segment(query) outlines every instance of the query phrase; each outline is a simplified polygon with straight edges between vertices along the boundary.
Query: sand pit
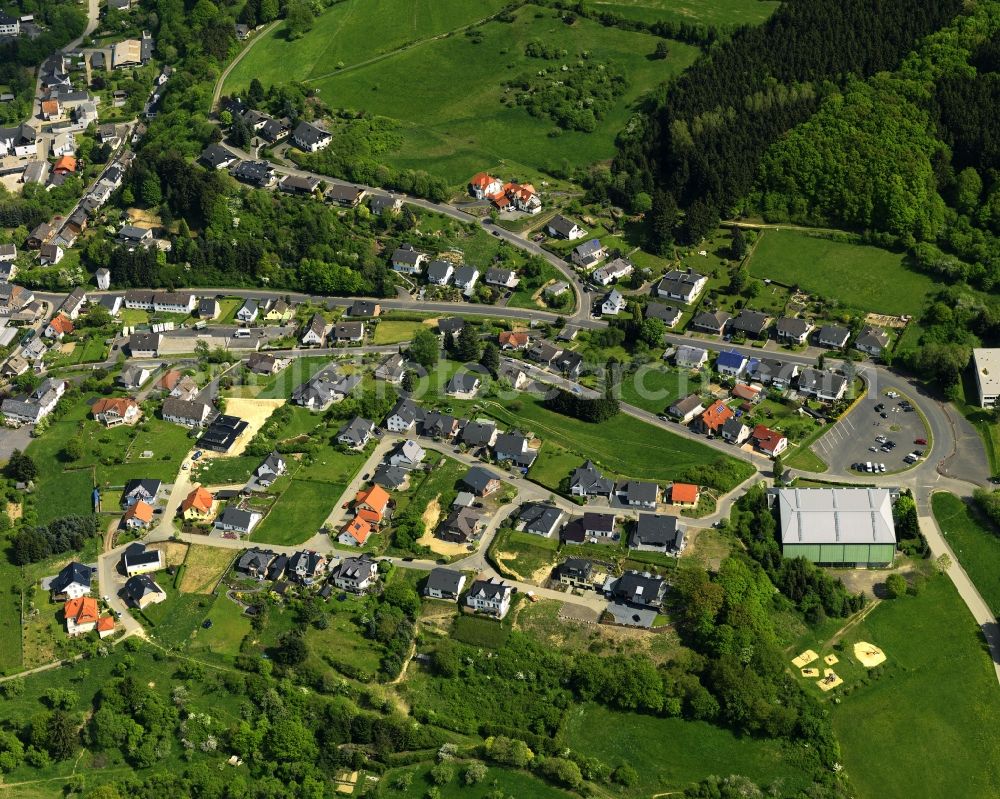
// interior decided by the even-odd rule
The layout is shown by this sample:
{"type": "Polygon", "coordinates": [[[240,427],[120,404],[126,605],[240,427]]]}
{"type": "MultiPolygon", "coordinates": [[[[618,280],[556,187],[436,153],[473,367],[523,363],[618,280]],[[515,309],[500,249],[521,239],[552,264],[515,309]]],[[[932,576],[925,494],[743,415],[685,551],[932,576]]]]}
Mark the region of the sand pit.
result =
{"type": "Polygon", "coordinates": [[[818,684],[821,690],[828,691],[841,685],[844,681],[831,669],[825,669],[823,678],[818,684]]]}
{"type": "Polygon", "coordinates": [[[421,519],[427,531],[431,531],[436,528],[441,512],[438,494],[428,504],[421,517],[421,519]]]}
{"type": "Polygon", "coordinates": [[[840,662],[836,655],[831,654],[823,658],[824,662],[827,666],[832,666],[840,662]]]}
{"type": "Polygon", "coordinates": [[[793,665],[799,668],[803,668],[819,658],[819,656],[812,650],[810,649],[805,651],[792,660],[793,665]]]}
{"type": "Polygon", "coordinates": [[[806,667],[808,668],[802,668],[801,671],[802,676],[806,678],[818,678],[820,675],[818,668],[806,667]]]}
{"type": "Polygon", "coordinates": [[[223,454],[206,451],[203,457],[233,457],[241,455],[248,444],[275,410],[287,402],[283,399],[228,398],[225,405],[225,413],[242,419],[248,423],[248,427],[232,446],[228,452],[223,454]]]}
{"type": "Polygon", "coordinates": [[[887,658],[883,651],[878,647],[867,642],[858,642],[854,644],[854,654],[860,663],[867,668],[873,668],[885,662],[887,658]]]}
{"type": "Polygon", "coordinates": [[[75,342],[67,342],[60,345],[59,352],[64,355],[71,355],[75,350],[76,346],[77,346],[75,342]]]}

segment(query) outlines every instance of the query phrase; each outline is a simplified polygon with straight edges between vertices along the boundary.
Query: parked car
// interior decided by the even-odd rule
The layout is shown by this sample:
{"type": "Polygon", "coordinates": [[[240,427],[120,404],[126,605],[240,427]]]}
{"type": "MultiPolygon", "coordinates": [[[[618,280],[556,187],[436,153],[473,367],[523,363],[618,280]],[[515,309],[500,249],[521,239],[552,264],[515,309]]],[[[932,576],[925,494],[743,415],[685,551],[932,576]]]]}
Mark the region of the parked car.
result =
{"type": "Polygon", "coordinates": [[[924,438],[918,438],[914,440],[914,444],[921,445],[926,445],[928,441],[924,438]]]}

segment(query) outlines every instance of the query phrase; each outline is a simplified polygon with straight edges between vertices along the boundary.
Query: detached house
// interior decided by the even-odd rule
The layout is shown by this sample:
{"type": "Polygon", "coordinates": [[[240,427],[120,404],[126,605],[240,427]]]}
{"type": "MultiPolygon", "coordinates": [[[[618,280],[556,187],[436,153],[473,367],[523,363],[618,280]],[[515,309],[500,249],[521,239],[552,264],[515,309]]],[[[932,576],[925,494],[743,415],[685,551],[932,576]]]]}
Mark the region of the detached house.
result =
{"type": "Polygon", "coordinates": [[[461,443],[471,448],[475,448],[485,446],[493,446],[497,439],[498,435],[498,431],[496,427],[492,422],[470,421],[462,428],[461,435],[461,443]]]}
{"type": "Polygon", "coordinates": [[[467,296],[470,295],[474,287],[480,276],[480,272],[475,266],[463,265],[454,271],[454,285],[463,291],[467,296]]]}
{"type": "Polygon", "coordinates": [[[202,402],[185,400],[173,397],[167,397],[163,402],[161,409],[161,415],[164,420],[172,423],[194,428],[199,428],[205,425],[214,412],[211,406],[202,402]]]}
{"type": "Polygon", "coordinates": [[[578,268],[587,269],[595,266],[607,257],[607,248],[597,239],[593,239],[575,246],[571,253],[571,260],[578,268]]]}
{"type": "Polygon", "coordinates": [[[529,448],[529,439],[515,431],[510,433],[506,433],[498,436],[494,445],[494,455],[497,462],[504,463],[509,462],[521,469],[528,469],[534,462],[538,454],[537,450],[529,448]]]}
{"type": "Polygon", "coordinates": [[[101,398],[96,401],[91,408],[91,416],[108,428],[134,424],[140,418],[141,412],[138,404],[131,398],[101,398]]]}
{"type": "Polygon", "coordinates": [[[215,528],[227,532],[235,532],[241,535],[249,535],[262,517],[262,513],[231,506],[226,508],[215,521],[215,528]]]}
{"type": "Polygon", "coordinates": [[[543,503],[530,503],[522,508],[518,516],[518,529],[547,538],[551,537],[559,527],[565,515],[561,509],[554,505],[543,503]]]}
{"type": "Polygon", "coordinates": [[[890,340],[888,335],[882,330],[876,327],[868,326],[857,337],[854,344],[854,348],[875,357],[880,357],[888,346],[890,340]]]}
{"type": "Polygon", "coordinates": [[[303,346],[320,346],[324,343],[326,335],[327,325],[325,318],[320,314],[316,313],[311,318],[302,335],[300,341],[303,346]]]}
{"type": "Polygon", "coordinates": [[[392,255],[391,260],[392,267],[395,272],[404,274],[415,275],[420,274],[422,266],[428,259],[427,255],[416,250],[410,244],[406,243],[395,250],[392,255]]]}
{"type": "Polygon", "coordinates": [[[129,338],[128,347],[133,358],[154,358],[158,357],[159,349],[162,344],[162,336],[157,333],[133,333],[129,338]]]}
{"type": "Polygon", "coordinates": [[[215,498],[211,493],[201,486],[196,486],[181,503],[180,510],[181,516],[187,521],[206,520],[211,514],[215,498]]]}
{"type": "Polygon", "coordinates": [[[696,394],[691,394],[686,397],[676,402],[668,408],[668,413],[682,424],[687,424],[693,419],[704,411],[704,407],[700,397],[696,394]]]}
{"type": "Polygon", "coordinates": [[[485,580],[479,579],[473,582],[466,599],[467,606],[476,612],[503,619],[509,610],[513,592],[513,588],[500,580],[493,578],[485,580]]]}
{"type": "Polygon", "coordinates": [[[445,389],[446,394],[457,398],[466,399],[470,399],[474,397],[479,390],[481,382],[478,376],[470,372],[457,372],[451,379],[445,389]]]}
{"type": "Polygon", "coordinates": [[[659,486],[655,483],[645,481],[631,480],[619,488],[619,495],[622,503],[630,507],[641,508],[655,510],[659,499],[660,491],[659,486]]]}
{"type": "Polygon", "coordinates": [[[150,605],[165,601],[167,597],[165,592],[148,574],[142,574],[129,578],[119,595],[131,606],[142,610],[150,605]]]}
{"type": "Polygon", "coordinates": [[[721,434],[722,427],[728,420],[734,416],[733,411],[720,400],[717,400],[700,416],[696,424],[699,431],[711,435],[716,435],[721,434]]]}
{"type": "Polygon", "coordinates": [[[460,507],[452,509],[448,516],[438,527],[434,534],[440,539],[454,543],[466,544],[474,541],[477,537],[483,521],[479,513],[469,507],[460,507]]]}
{"type": "Polygon", "coordinates": [[[426,455],[426,451],[415,441],[411,438],[399,443],[393,451],[388,455],[388,461],[391,465],[400,467],[406,469],[413,469],[420,465],[426,455]]]}
{"type": "Polygon", "coordinates": [[[154,516],[154,510],[152,506],[143,501],[138,501],[127,509],[124,514],[122,520],[122,524],[125,528],[132,529],[145,529],[152,523],[154,516]]]}
{"type": "Polygon", "coordinates": [[[472,196],[479,200],[487,199],[501,192],[503,187],[502,181],[484,172],[480,172],[472,177],[469,184],[469,191],[472,196]]]}
{"type": "Polygon", "coordinates": [[[799,373],[799,368],[797,364],[781,362],[773,359],[764,359],[758,362],[752,362],[749,371],[752,378],[764,385],[770,385],[776,389],[783,390],[789,388],[793,380],[799,373]]]}
{"type": "Polygon", "coordinates": [[[709,358],[707,350],[700,348],[687,345],[681,345],[676,348],[674,357],[675,363],[679,368],[695,369],[700,368],[706,364],[709,358]]]}
{"type": "Polygon", "coordinates": [[[817,336],[818,343],[822,346],[837,349],[844,349],[850,336],[850,331],[844,327],[836,325],[826,325],[821,328],[817,336]]]}
{"type": "Polygon", "coordinates": [[[779,341],[784,341],[796,344],[805,344],[810,333],[813,329],[813,325],[803,319],[795,317],[783,317],[778,319],[775,328],[777,337],[779,341]]]}
{"type": "Polygon", "coordinates": [[[751,338],[760,338],[763,334],[768,326],[770,319],[766,314],[746,309],[742,309],[738,316],[730,321],[728,327],[729,332],[735,334],[741,334],[751,338]]]}
{"type": "Polygon", "coordinates": [[[454,273],[454,267],[450,262],[439,260],[434,260],[429,263],[426,271],[426,275],[428,282],[434,285],[444,286],[449,283],[454,273]]]}
{"type": "Polygon", "coordinates": [[[719,353],[716,363],[716,371],[721,375],[735,378],[740,376],[744,371],[749,360],[742,354],[734,350],[731,351],[723,351],[719,353]]]}
{"type": "Polygon", "coordinates": [[[424,595],[430,598],[456,602],[464,587],[467,578],[461,571],[436,566],[429,574],[424,589],[424,595]]]}
{"type": "Polygon", "coordinates": [[[683,314],[679,307],[655,302],[650,302],[645,306],[644,317],[647,319],[658,319],[665,323],[665,327],[674,327],[680,320],[683,314]]]}
{"type": "Polygon", "coordinates": [[[628,570],[623,573],[620,578],[610,578],[605,586],[606,593],[613,599],[631,606],[641,608],[659,608],[662,604],[666,588],[664,580],[651,574],[628,570]]]}
{"type": "Polygon", "coordinates": [[[515,331],[504,331],[499,334],[499,345],[502,350],[522,350],[526,348],[530,345],[530,336],[527,332],[515,331]]]}
{"type": "Polygon", "coordinates": [[[692,303],[706,286],[708,278],[695,272],[689,268],[685,270],[670,270],[657,285],[656,290],[657,296],[668,299],[678,300],[687,304],[692,303]]]}
{"type": "Polygon", "coordinates": [[[569,488],[572,495],[585,497],[598,496],[609,498],[614,491],[614,482],[600,473],[592,461],[588,460],[574,471],[570,478],[569,488]]]}
{"type": "Polygon", "coordinates": [[[387,430],[397,433],[409,432],[414,427],[415,423],[423,418],[423,409],[407,398],[400,398],[386,419],[385,424],[387,430]]]}
{"type": "Polygon", "coordinates": [[[573,240],[581,238],[586,235],[586,231],[579,227],[576,223],[562,215],[557,215],[548,222],[547,229],[550,236],[568,240],[573,240]]]}
{"type": "Polygon", "coordinates": [[[352,557],[344,558],[338,566],[334,568],[331,576],[335,586],[339,589],[356,593],[365,593],[377,580],[378,571],[377,564],[369,555],[364,554],[356,558],[352,557]]]}
{"type": "Polygon", "coordinates": [[[47,338],[52,338],[61,341],[65,334],[73,332],[74,328],[73,323],[66,315],[59,313],[53,317],[43,331],[43,335],[47,338]]]}
{"type": "Polygon", "coordinates": [[[723,424],[720,431],[723,440],[736,445],[742,444],[750,435],[750,428],[734,415],[723,424]]]}
{"type": "Polygon", "coordinates": [[[403,355],[399,353],[394,353],[385,357],[376,368],[374,372],[374,378],[377,380],[382,380],[392,384],[397,385],[401,383],[405,372],[405,359],[403,355]]]}
{"type": "Polygon", "coordinates": [[[342,444],[356,450],[363,449],[374,434],[374,423],[369,420],[356,416],[349,422],[338,432],[337,439],[338,443],[342,444]]]}
{"type": "Polygon", "coordinates": [[[94,598],[87,596],[82,596],[67,601],[63,608],[63,613],[66,624],[67,634],[72,637],[90,632],[96,629],[99,618],[99,610],[97,602],[94,598]]]}
{"type": "Polygon", "coordinates": [[[300,121],[292,133],[293,143],[302,150],[313,153],[326,148],[332,142],[332,135],[321,127],[310,122],[300,121]]]}
{"type": "Polygon", "coordinates": [[[569,558],[557,567],[557,578],[560,583],[573,588],[586,589],[593,589],[593,565],[591,561],[579,558],[569,558]]]}
{"type": "Polygon", "coordinates": [[[776,431],[770,429],[763,425],[757,425],[751,434],[754,444],[760,451],[773,458],[779,455],[787,449],[788,441],[784,435],[776,431]]]}
{"type": "Polygon", "coordinates": [[[627,302],[622,294],[613,288],[606,296],[602,302],[601,309],[602,315],[616,316],[619,313],[625,310],[627,306],[627,302]]]}
{"type": "Polygon", "coordinates": [[[623,258],[617,258],[593,272],[590,277],[592,281],[603,286],[607,286],[614,282],[631,275],[634,271],[634,264],[623,258]]]}
{"type": "Polygon", "coordinates": [[[270,487],[279,477],[285,473],[287,467],[284,458],[274,450],[264,460],[254,471],[254,478],[257,484],[263,487],[270,487]]]}
{"type": "Polygon", "coordinates": [[[330,338],[336,343],[358,343],[364,340],[365,327],[363,322],[338,322],[333,327],[330,333],[330,338]]]}
{"type": "Polygon", "coordinates": [[[830,402],[837,401],[843,398],[848,386],[848,380],[845,375],[831,370],[804,369],[799,375],[798,382],[798,388],[799,392],[808,396],[813,396],[820,400],[830,402]]]}
{"type": "Polygon", "coordinates": [[[685,547],[685,534],[676,517],[656,514],[639,514],[638,520],[629,539],[629,548],[634,550],[659,552],[667,554],[679,555],[685,547]]]}
{"type": "Polygon", "coordinates": [[[499,476],[488,470],[483,467],[476,466],[469,469],[461,481],[477,496],[482,497],[490,495],[500,488],[501,484],[499,476]]]}
{"type": "Polygon", "coordinates": [[[89,594],[91,590],[92,580],[92,572],[90,567],[78,562],[74,561],[63,568],[55,578],[48,585],[53,599],[59,601],[76,599],[89,594]]]}
{"type": "Polygon", "coordinates": [[[131,577],[148,573],[164,568],[163,550],[148,548],[140,542],[133,542],[127,546],[122,555],[121,565],[126,576],[131,577]]]}

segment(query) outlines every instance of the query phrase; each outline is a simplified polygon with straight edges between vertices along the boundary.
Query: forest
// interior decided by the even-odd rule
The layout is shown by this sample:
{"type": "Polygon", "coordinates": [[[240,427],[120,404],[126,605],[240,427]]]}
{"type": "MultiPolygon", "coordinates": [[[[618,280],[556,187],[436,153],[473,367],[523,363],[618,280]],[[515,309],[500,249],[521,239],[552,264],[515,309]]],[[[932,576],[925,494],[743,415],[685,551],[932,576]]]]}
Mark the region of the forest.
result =
{"type": "Polygon", "coordinates": [[[667,88],[635,125],[621,134],[610,183],[596,187],[630,208],[642,193],[655,198],[650,219],[654,243],[662,246],[665,241],[697,242],[716,225],[721,215],[732,212],[752,189],[766,152],[788,131],[811,117],[823,100],[853,75],[863,78],[895,68],[920,39],[945,26],[963,7],[957,0],[934,0],[916,5],[900,0],[881,2],[877,14],[862,0],[822,0],[811,3],[785,3],[760,27],[741,29],[730,39],[714,48],[667,88]]]}

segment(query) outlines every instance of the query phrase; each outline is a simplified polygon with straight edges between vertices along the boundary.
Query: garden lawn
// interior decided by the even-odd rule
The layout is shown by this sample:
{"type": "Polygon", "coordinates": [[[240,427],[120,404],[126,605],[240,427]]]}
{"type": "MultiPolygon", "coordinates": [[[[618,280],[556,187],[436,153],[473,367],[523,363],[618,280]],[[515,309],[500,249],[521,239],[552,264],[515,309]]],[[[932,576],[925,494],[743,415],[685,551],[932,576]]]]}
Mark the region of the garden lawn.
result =
{"type": "Polygon", "coordinates": [[[798,285],[804,290],[825,300],[835,300],[848,307],[860,310],[898,315],[902,314],[919,315],[923,310],[928,295],[936,289],[932,278],[906,268],[903,255],[867,245],[838,242],[791,230],[769,230],[763,232],[750,260],[750,272],[754,277],[770,279],[786,285],[798,285]]]}
{"type": "Polygon", "coordinates": [[[804,787],[803,771],[795,754],[776,740],[739,738],[729,731],[707,723],[613,711],[596,704],[571,707],[566,716],[565,729],[567,744],[582,754],[599,758],[612,767],[625,763],[632,765],[639,774],[639,783],[631,789],[620,788],[621,796],[646,797],[659,792],[682,791],[690,784],[713,774],[742,774],[763,785],[782,779],[783,795],[794,795],[794,787],[804,787]]]}
{"type": "Polygon", "coordinates": [[[766,20],[779,4],[770,0],[684,0],[680,2],[669,0],[589,0],[584,5],[598,12],[608,12],[620,15],[627,19],[650,23],[661,21],[692,24],[700,23],[710,27],[723,27],[758,24],[766,20]]]}
{"type": "MultiPolygon", "coordinates": [[[[512,23],[490,22],[476,29],[481,41],[462,34],[436,38],[379,59],[369,30],[379,30],[376,46],[386,51],[399,22],[392,22],[385,36],[378,19],[399,16],[405,21],[421,19],[430,1],[416,9],[402,0],[382,0],[377,11],[359,0],[340,4],[322,16],[310,33],[291,44],[281,40],[280,30],[263,39],[235,69],[226,84],[226,92],[246,87],[254,75],[265,84],[300,79],[335,105],[396,119],[401,123],[402,147],[384,158],[393,167],[426,170],[454,185],[464,185],[470,176],[485,168],[531,177],[530,169],[554,170],[587,165],[613,156],[615,136],[624,128],[641,97],[694,62],[700,51],[693,46],[671,41],[667,60],[649,59],[660,39],[649,34],[604,27],[583,17],[568,25],[551,9],[528,5],[514,11],[512,23]],[[567,62],[587,50],[591,59],[614,63],[626,73],[630,85],[593,132],[565,131],[550,136],[556,126],[550,119],[531,117],[524,108],[502,106],[503,81],[554,64],[524,56],[525,46],[536,39],[567,50],[567,62]],[[336,28],[355,40],[348,46],[331,32],[336,28]],[[344,61],[347,67],[338,71],[337,62],[344,61]],[[362,33],[352,29],[354,25],[364,25],[362,33]]],[[[449,30],[489,15],[498,5],[447,0],[436,4],[449,30]]],[[[409,31],[400,38],[418,38],[409,31]]]]}
{"type": "Polygon", "coordinates": [[[387,345],[410,341],[417,330],[424,326],[421,322],[413,321],[389,320],[382,320],[376,325],[373,344],[378,345],[387,345]]]}
{"type": "Polygon", "coordinates": [[[194,593],[207,594],[212,593],[219,580],[236,557],[236,552],[223,548],[201,545],[191,545],[188,549],[184,562],[184,571],[179,584],[179,590],[183,593],[194,593]]]}
{"type": "Polygon", "coordinates": [[[1000,537],[989,522],[976,514],[961,498],[949,493],[939,492],[932,495],[932,510],[941,530],[961,564],[994,614],[1000,615],[1000,537]]]}
{"type": "Polygon", "coordinates": [[[173,577],[165,572],[159,572],[152,576],[167,595],[167,599],[160,603],[148,606],[140,615],[150,622],[149,632],[152,637],[168,648],[181,648],[188,642],[210,612],[217,598],[210,595],[181,593],[174,587],[173,577]]]}
{"type": "Polygon", "coordinates": [[[429,472],[415,471],[411,473],[411,487],[406,491],[395,496],[397,507],[396,515],[400,514],[412,504],[417,513],[422,513],[437,496],[442,512],[442,518],[446,515],[458,492],[458,481],[468,470],[463,464],[429,449],[425,461],[434,465],[429,472]]]}
{"type": "Polygon", "coordinates": [[[251,537],[254,542],[283,545],[298,545],[317,533],[346,488],[346,483],[327,483],[292,479],[285,490],[275,502],[267,515],[253,532],[251,537]]]}
{"type": "Polygon", "coordinates": [[[244,484],[248,481],[254,469],[261,463],[262,459],[255,456],[237,456],[229,457],[213,458],[202,460],[195,476],[197,481],[205,485],[226,485],[239,483],[244,484]]]}
{"type": "Polygon", "coordinates": [[[689,468],[708,465],[721,460],[731,461],[744,480],[749,474],[749,466],[712,450],[698,442],[686,439],[622,413],[604,423],[592,424],[555,413],[543,407],[541,400],[524,395],[514,404],[516,411],[492,402],[486,403],[487,411],[507,427],[533,431],[543,442],[538,458],[530,473],[533,479],[554,490],[558,489],[559,481],[569,473],[564,467],[570,463],[579,466],[585,459],[591,459],[600,467],[622,476],[665,482],[681,478],[689,468]]]}
{"type": "Polygon", "coordinates": [[[842,677],[849,682],[864,675],[850,652],[854,641],[863,640],[881,647],[888,657],[882,676],[858,687],[830,710],[842,751],[842,762],[860,799],[911,799],[915,797],[994,797],[1000,795],[1000,731],[994,721],[1000,714],[1000,699],[994,670],[982,641],[982,635],[949,579],[934,575],[918,596],[886,601],[847,634],[842,677]]]}
{"type": "MultiPolygon", "coordinates": [[[[509,307],[515,308],[538,309],[547,307],[543,301],[540,306],[541,294],[538,301],[532,296],[539,292],[543,285],[551,281],[559,281],[565,279],[562,273],[546,260],[543,264],[539,278],[530,286],[522,279],[518,286],[513,292],[507,303],[509,307]]],[[[573,310],[574,303],[571,302],[564,310],[569,311],[573,310]]],[[[568,292],[571,297],[573,292],[568,292]]]]}
{"type": "Polygon", "coordinates": [[[251,632],[250,620],[244,613],[242,607],[227,597],[219,596],[205,618],[212,620],[212,626],[207,629],[200,627],[196,629],[194,637],[189,646],[188,652],[194,656],[219,658],[229,663],[238,655],[243,638],[251,632]]]}

